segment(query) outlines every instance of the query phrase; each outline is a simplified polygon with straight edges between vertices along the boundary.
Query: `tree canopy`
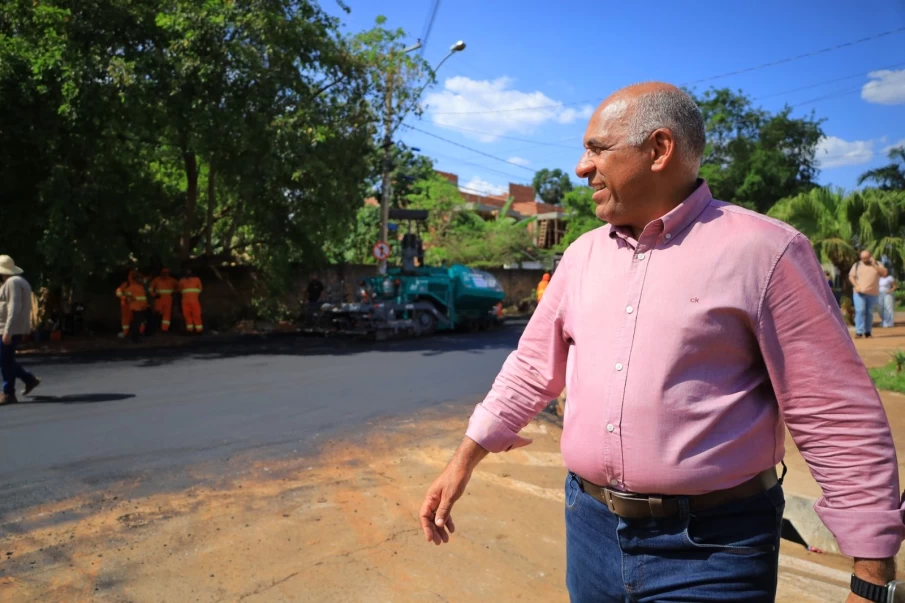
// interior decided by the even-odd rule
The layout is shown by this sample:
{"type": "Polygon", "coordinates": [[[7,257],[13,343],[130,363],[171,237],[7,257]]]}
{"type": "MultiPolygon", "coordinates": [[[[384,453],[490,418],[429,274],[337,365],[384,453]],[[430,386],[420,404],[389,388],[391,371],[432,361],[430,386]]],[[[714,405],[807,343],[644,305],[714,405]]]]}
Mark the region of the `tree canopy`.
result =
{"type": "Polygon", "coordinates": [[[572,190],[573,185],[568,175],[560,169],[555,169],[551,170],[544,168],[535,173],[532,183],[535,192],[540,199],[546,203],[556,205],[560,204],[567,193],[572,190]]]}
{"type": "Polygon", "coordinates": [[[888,154],[891,163],[885,166],[864,172],[858,179],[858,184],[861,185],[868,181],[874,183],[882,190],[905,190],[905,146],[899,146],[889,149],[888,154]]]}

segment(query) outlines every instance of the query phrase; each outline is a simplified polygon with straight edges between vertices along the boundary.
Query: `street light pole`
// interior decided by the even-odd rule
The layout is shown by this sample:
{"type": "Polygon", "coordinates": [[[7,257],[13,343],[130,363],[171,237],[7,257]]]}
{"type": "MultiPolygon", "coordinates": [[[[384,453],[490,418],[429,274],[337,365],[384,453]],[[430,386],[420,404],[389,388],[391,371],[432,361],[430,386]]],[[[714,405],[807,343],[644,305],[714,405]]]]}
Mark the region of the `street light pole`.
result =
{"type": "MultiPolygon", "coordinates": [[[[417,91],[408,107],[402,110],[398,122],[394,124],[393,103],[393,94],[396,74],[394,66],[387,74],[384,101],[385,107],[384,136],[382,142],[383,153],[380,207],[380,222],[379,237],[381,242],[388,243],[388,221],[390,201],[392,194],[392,180],[391,182],[393,137],[396,128],[418,101],[429,83],[433,80],[433,76],[443,63],[456,53],[464,50],[466,46],[464,42],[460,41],[451,47],[449,52],[431,72],[431,78],[417,91]]],[[[379,260],[378,268],[379,274],[387,274],[387,259],[379,260]]],[[[421,41],[414,45],[402,50],[401,55],[421,48],[421,41]]]]}

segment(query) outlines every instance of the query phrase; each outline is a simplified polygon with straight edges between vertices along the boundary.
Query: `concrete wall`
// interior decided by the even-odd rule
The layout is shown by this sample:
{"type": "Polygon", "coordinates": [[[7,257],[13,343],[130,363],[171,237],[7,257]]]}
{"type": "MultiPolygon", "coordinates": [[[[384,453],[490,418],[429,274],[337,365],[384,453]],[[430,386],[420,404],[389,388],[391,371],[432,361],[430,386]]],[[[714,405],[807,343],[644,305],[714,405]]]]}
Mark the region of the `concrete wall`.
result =
{"type": "MultiPolygon", "coordinates": [[[[196,273],[202,280],[204,287],[201,299],[205,327],[210,330],[225,330],[240,320],[255,318],[254,298],[265,296],[266,287],[252,267],[245,266],[197,269],[196,273]]],[[[85,324],[88,329],[97,332],[116,332],[119,328],[120,317],[119,302],[115,295],[115,289],[127,276],[123,273],[90,283],[82,295],[82,300],[86,307],[85,324]]],[[[319,271],[319,275],[326,287],[324,298],[330,301],[353,300],[358,280],[377,275],[376,265],[333,265],[319,271]]],[[[543,270],[514,270],[494,269],[490,271],[501,283],[506,293],[506,305],[515,304],[532,295],[543,274],[543,270]]],[[[308,280],[309,271],[299,268],[294,275],[292,289],[277,300],[285,307],[301,312],[308,280]]],[[[178,308],[174,310],[174,325],[181,328],[181,312],[178,308]]]]}

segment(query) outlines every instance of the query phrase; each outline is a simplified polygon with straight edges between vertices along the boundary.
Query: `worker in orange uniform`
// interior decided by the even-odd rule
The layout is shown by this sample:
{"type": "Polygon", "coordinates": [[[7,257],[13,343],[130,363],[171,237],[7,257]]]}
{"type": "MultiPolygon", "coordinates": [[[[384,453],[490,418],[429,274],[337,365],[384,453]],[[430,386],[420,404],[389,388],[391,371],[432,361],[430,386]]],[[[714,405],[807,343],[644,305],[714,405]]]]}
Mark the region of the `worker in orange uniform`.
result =
{"type": "Polygon", "coordinates": [[[120,338],[124,338],[129,337],[131,326],[132,315],[128,298],[126,296],[126,291],[133,279],[134,270],[130,270],[126,280],[116,290],[116,297],[120,300],[121,318],[121,327],[122,331],[119,335],[120,338]]]}
{"type": "Polygon", "coordinates": [[[550,281],[551,277],[550,273],[546,273],[542,276],[542,280],[538,283],[536,291],[537,295],[537,300],[539,304],[542,299],[546,289],[550,281]]]}
{"type": "Polygon", "coordinates": [[[130,281],[124,292],[131,314],[131,325],[129,330],[131,334],[131,338],[134,343],[138,343],[139,335],[144,333],[147,325],[149,304],[148,299],[148,295],[143,276],[138,273],[133,271],[130,275],[130,281]]]}
{"type": "Polygon", "coordinates": [[[186,329],[189,334],[200,334],[203,332],[202,313],[199,297],[203,287],[200,278],[194,276],[190,267],[186,267],[183,275],[178,284],[178,290],[181,294],[182,298],[182,309],[186,325],[186,329]]]}
{"type": "Polygon", "coordinates": [[[162,268],[160,275],[154,278],[150,284],[150,292],[154,299],[154,311],[160,321],[160,328],[162,332],[168,333],[171,323],[173,300],[173,295],[178,287],[178,282],[170,273],[168,268],[162,268]]]}

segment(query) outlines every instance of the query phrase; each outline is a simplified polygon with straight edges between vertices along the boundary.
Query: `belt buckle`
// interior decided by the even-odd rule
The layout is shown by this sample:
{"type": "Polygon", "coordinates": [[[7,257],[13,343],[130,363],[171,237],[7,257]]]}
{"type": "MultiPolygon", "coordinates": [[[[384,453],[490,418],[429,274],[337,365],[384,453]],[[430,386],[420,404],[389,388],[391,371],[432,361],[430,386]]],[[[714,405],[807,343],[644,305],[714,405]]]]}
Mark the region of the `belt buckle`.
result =
{"type": "Polygon", "coordinates": [[[613,491],[607,488],[602,488],[603,495],[604,501],[610,511],[615,514],[618,515],[614,501],[615,497],[613,491]]]}

